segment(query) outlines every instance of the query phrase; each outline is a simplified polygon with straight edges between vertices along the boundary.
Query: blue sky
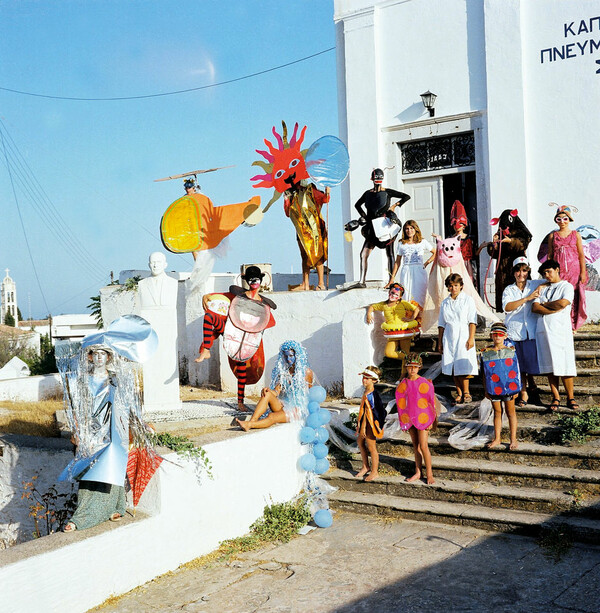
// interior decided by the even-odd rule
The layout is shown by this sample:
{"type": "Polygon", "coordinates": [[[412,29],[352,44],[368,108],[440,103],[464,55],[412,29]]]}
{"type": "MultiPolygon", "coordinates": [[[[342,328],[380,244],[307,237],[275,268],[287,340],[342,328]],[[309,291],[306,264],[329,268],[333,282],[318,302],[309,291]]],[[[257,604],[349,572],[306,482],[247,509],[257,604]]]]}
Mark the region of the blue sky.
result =
{"type": "MultiPolygon", "coordinates": [[[[153,179],[197,169],[231,165],[236,167],[199,177],[202,189],[216,205],[243,201],[259,193],[266,205],[272,190],[254,189],[249,178],[258,172],[250,164],[260,157],[254,151],[282,119],[308,125],[306,146],[324,134],[338,134],[335,50],[300,63],[246,80],[191,93],[138,100],[114,101],[68,101],[22,95],[0,89],[0,115],[4,132],[14,140],[5,142],[20,211],[45,299],[39,289],[27,249],[2,145],[0,149],[0,197],[2,216],[0,251],[0,270],[8,267],[18,289],[19,306],[25,319],[29,315],[28,296],[33,318],[53,314],[82,312],[110,272],[146,267],[148,253],[162,249],[158,230],[161,217],[168,205],[183,193],[181,180],[154,184],[153,179]],[[30,170],[16,164],[16,146],[30,170]]],[[[271,68],[335,46],[333,3],[329,0],[184,1],[126,0],[0,0],[0,87],[55,96],[94,98],[146,95],[209,85],[271,68]]],[[[238,271],[242,262],[272,262],[274,271],[299,271],[300,261],[294,230],[278,201],[256,228],[241,228],[231,235],[229,253],[215,265],[215,272],[238,271]]],[[[341,202],[338,188],[330,205],[330,265],[334,271],[343,271],[341,202]]],[[[169,269],[191,270],[193,257],[168,254],[169,269]]]]}

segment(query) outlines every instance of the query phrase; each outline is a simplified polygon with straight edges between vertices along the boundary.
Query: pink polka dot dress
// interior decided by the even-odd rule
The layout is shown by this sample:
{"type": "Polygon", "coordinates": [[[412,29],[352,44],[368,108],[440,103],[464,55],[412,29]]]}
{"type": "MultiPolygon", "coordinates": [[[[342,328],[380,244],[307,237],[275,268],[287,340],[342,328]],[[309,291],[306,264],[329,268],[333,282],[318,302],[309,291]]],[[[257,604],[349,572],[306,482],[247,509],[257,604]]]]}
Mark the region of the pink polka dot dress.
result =
{"type": "Polygon", "coordinates": [[[407,378],[403,379],[396,390],[396,401],[398,409],[399,422],[402,430],[408,430],[413,426],[420,430],[426,430],[431,427],[436,418],[435,403],[435,392],[432,382],[423,377],[418,377],[416,380],[412,381],[407,378]]]}

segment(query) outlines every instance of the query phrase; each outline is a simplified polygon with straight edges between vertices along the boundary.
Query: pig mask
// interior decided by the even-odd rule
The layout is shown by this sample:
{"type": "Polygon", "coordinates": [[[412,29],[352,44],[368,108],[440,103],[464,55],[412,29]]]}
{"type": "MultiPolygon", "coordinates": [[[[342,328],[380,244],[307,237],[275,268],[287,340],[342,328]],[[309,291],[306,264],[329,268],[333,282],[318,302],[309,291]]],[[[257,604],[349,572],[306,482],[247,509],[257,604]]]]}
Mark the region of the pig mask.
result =
{"type": "Polygon", "coordinates": [[[462,257],[460,245],[460,241],[458,237],[453,237],[438,241],[437,247],[437,261],[440,266],[445,267],[451,267],[457,265],[462,261],[462,257]]]}

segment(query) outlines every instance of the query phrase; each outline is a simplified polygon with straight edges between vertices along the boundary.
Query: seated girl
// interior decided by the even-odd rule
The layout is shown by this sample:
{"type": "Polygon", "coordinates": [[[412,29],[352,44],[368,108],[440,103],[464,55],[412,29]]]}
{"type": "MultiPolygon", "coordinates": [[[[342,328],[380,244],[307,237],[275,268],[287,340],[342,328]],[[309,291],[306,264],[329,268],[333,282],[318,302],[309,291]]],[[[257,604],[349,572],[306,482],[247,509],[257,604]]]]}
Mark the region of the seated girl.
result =
{"type": "Polygon", "coordinates": [[[283,343],[280,347],[277,363],[272,372],[271,388],[266,387],[262,390],[260,399],[249,421],[236,420],[240,427],[245,431],[258,428],[267,428],[276,423],[282,423],[301,420],[308,413],[308,391],[314,382],[314,375],[309,366],[306,351],[300,343],[290,340],[283,343]],[[271,413],[261,419],[268,409],[271,413]]]}

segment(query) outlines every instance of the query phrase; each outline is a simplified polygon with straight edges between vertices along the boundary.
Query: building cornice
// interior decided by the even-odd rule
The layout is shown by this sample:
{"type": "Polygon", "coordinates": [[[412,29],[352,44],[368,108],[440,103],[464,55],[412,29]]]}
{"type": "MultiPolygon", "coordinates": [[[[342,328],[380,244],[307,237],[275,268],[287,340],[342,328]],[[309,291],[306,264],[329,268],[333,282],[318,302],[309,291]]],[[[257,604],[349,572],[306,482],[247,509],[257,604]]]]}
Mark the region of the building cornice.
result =
{"type": "Polygon", "coordinates": [[[401,130],[405,130],[436,125],[458,121],[477,117],[481,117],[484,115],[484,111],[474,111],[453,115],[430,118],[423,120],[387,126],[381,128],[381,132],[395,132],[401,130]]]}

